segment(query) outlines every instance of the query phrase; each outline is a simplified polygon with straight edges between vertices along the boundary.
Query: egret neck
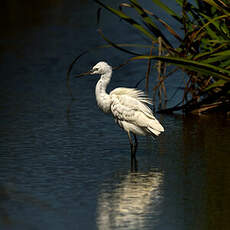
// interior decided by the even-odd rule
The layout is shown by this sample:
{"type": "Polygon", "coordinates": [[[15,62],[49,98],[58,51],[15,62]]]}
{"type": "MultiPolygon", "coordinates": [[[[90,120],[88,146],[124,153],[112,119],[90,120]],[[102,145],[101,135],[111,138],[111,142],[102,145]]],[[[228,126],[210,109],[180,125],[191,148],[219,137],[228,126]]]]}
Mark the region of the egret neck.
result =
{"type": "Polygon", "coordinates": [[[127,132],[129,140],[131,152],[131,170],[134,164],[136,169],[137,162],[135,157],[138,143],[137,139],[136,134],[141,135],[145,135],[158,136],[162,132],[164,132],[164,128],[154,116],[151,110],[146,104],[151,104],[150,100],[145,96],[144,92],[136,89],[120,87],[113,90],[108,94],[106,90],[111,78],[112,74],[112,67],[105,62],[101,61],[94,66],[88,73],[81,74],[80,76],[83,76],[87,74],[96,75],[100,75],[100,78],[96,85],[95,91],[97,103],[99,107],[103,112],[108,113],[112,113],[113,116],[118,125],[127,132]],[[133,135],[134,139],[134,144],[133,142],[131,134],[133,135]]]}
{"type": "Polygon", "coordinates": [[[95,91],[97,103],[99,107],[103,112],[108,113],[111,111],[111,99],[110,95],[106,92],[107,85],[109,84],[112,74],[112,68],[110,68],[105,74],[101,75],[101,76],[98,82],[97,82],[95,91]]]}

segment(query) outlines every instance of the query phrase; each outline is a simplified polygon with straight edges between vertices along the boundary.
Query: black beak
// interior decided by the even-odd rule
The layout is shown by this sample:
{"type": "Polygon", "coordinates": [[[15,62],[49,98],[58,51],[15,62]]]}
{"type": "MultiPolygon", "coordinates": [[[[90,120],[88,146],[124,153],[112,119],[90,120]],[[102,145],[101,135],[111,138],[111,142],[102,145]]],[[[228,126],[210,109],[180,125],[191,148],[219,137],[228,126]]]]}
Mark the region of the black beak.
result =
{"type": "Polygon", "coordinates": [[[90,71],[83,73],[80,74],[76,76],[74,77],[77,78],[89,75],[94,72],[92,71],[94,70],[90,70],[90,71]]]}

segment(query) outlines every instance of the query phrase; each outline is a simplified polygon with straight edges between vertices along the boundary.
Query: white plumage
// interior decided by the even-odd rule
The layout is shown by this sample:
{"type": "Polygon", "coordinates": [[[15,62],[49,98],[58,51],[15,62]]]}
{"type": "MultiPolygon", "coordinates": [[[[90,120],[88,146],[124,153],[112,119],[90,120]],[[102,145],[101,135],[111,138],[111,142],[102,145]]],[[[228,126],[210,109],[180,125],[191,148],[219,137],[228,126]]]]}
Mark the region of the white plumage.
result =
{"type": "Polygon", "coordinates": [[[112,113],[113,117],[120,127],[124,129],[128,134],[131,147],[131,152],[133,157],[135,157],[136,148],[137,144],[137,140],[135,134],[142,135],[154,135],[158,136],[162,132],[164,131],[164,128],[154,116],[151,110],[146,104],[151,104],[150,100],[148,99],[142,91],[136,89],[130,88],[117,88],[112,91],[108,94],[106,91],[107,85],[109,84],[112,74],[112,67],[105,62],[99,62],[90,70],[89,74],[97,74],[102,75],[97,83],[95,91],[97,103],[99,107],[103,112],[108,113],[112,113]],[[130,133],[134,134],[135,141],[135,145],[133,145],[130,133]]]}
{"type": "Polygon", "coordinates": [[[115,119],[118,123],[124,130],[128,132],[130,131],[135,134],[143,135],[152,134],[158,135],[165,130],[156,119],[153,115],[151,109],[145,104],[150,104],[150,101],[145,96],[143,92],[138,90],[132,89],[121,88],[117,88],[110,93],[111,99],[111,111],[115,119]]]}

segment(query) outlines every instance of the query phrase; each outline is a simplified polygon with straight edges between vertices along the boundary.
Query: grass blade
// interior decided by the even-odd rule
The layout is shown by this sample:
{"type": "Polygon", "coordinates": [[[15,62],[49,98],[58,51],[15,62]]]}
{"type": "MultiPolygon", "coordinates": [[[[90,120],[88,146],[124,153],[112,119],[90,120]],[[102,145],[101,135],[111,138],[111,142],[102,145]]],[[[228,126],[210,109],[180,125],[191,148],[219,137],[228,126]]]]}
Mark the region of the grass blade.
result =
{"type": "Polygon", "coordinates": [[[176,65],[185,69],[189,70],[203,73],[205,75],[214,76],[218,78],[223,79],[227,81],[230,81],[230,71],[213,65],[196,61],[191,60],[177,57],[149,56],[137,56],[130,59],[131,60],[150,59],[161,60],[161,61],[176,65]]]}
{"type": "Polygon", "coordinates": [[[129,50],[125,49],[118,45],[113,42],[104,36],[104,35],[101,30],[100,28],[98,31],[104,40],[113,47],[122,51],[129,54],[134,55],[140,55],[140,54],[133,52],[129,50]]]}
{"type": "Polygon", "coordinates": [[[167,46],[172,47],[172,46],[168,40],[161,31],[155,24],[152,20],[148,15],[145,10],[141,7],[137,0],[131,0],[129,1],[133,4],[132,5],[139,15],[142,17],[143,21],[150,31],[154,34],[156,38],[161,37],[163,39],[167,46]]]}
{"type": "Polygon", "coordinates": [[[166,5],[159,0],[152,0],[154,3],[160,7],[166,12],[174,18],[179,22],[181,23],[181,17],[178,15],[171,9],[166,5]]]}
{"type": "Polygon", "coordinates": [[[133,19],[121,11],[119,10],[117,10],[107,5],[106,5],[100,1],[98,0],[93,0],[103,7],[114,14],[120,18],[124,20],[130,24],[135,28],[141,32],[146,36],[153,41],[157,40],[156,39],[156,37],[147,30],[141,25],[133,19]]]}

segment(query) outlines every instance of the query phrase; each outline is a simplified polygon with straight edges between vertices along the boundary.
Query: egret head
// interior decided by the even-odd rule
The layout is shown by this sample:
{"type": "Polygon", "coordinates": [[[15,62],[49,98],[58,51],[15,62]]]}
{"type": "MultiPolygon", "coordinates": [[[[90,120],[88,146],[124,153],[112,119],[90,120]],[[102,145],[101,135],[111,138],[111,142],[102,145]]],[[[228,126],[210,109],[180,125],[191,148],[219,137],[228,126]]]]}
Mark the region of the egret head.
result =
{"type": "Polygon", "coordinates": [[[78,74],[80,75],[74,76],[77,78],[89,75],[92,75],[97,74],[102,75],[110,73],[110,77],[112,72],[112,67],[110,65],[103,61],[102,61],[98,63],[89,71],[84,73],[78,74]]]}
{"type": "Polygon", "coordinates": [[[105,62],[104,61],[100,61],[102,62],[97,63],[92,69],[90,72],[91,75],[96,74],[102,75],[108,73],[112,72],[112,67],[105,62]]]}

